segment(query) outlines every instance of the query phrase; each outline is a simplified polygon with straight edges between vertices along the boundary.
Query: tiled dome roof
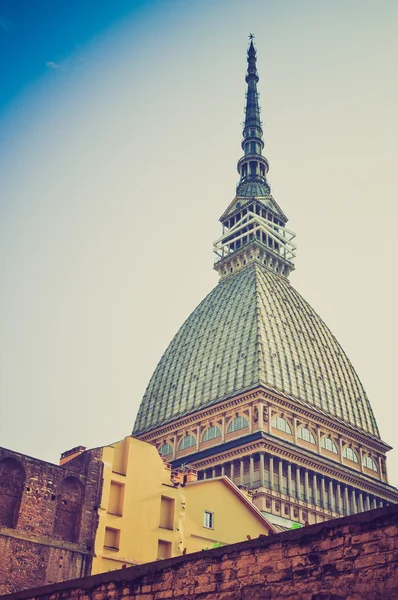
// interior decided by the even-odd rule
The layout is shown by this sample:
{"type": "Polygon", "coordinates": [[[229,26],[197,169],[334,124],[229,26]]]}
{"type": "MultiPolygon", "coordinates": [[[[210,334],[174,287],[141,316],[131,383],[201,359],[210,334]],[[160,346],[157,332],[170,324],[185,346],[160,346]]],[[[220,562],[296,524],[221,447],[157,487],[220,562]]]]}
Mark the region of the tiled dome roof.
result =
{"type": "Polygon", "coordinates": [[[288,281],[261,265],[255,263],[222,280],[218,284],[193,312],[180,329],[165,352],[150,381],[139,410],[133,434],[138,434],[260,385],[278,391],[371,435],[379,437],[376,422],[364,389],[353,367],[338,342],[321,319],[288,281]]]}
{"type": "Polygon", "coordinates": [[[270,195],[270,189],[269,185],[265,183],[253,182],[244,182],[238,184],[236,192],[237,196],[248,197],[262,197],[270,195]]]}

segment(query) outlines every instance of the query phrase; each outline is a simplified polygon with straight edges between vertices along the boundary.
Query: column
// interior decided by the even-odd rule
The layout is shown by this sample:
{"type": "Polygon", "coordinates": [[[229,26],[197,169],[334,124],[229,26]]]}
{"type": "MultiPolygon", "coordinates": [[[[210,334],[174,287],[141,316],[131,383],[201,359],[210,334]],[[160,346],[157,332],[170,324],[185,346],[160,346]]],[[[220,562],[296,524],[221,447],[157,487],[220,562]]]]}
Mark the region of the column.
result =
{"type": "Polygon", "coordinates": [[[297,465],[296,470],[296,496],[299,500],[301,495],[300,476],[300,469],[297,465]]]}
{"type": "Polygon", "coordinates": [[[344,498],[345,510],[345,514],[348,515],[350,514],[349,504],[348,489],[346,485],[344,488],[344,498]]]}
{"type": "Polygon", "coordinates": [[[325,481],[324,477],[322,475],[321,480],[321,506],[324,508],[326,508],[326,506],[325,481]]]}
{"type": "Polygon", "coordinates": [[[249,432],[250,433],[251,433],[253,429],[252,412],[252,408],[250,405],[248,408],[249,415],[248,413],[249,432]]]}
{"type": "Polygon", "coordinates": [[[333,501],[333,484],[332,480],[329,481],[328,492],[328,496],[329,506],[330,510],[335,510],[335,504],[333,501]]]}
{"type": "Polygon", "coordinates": [[[259,403],[257,404],[258,416],[258,426],[259,430],[262,430],[263,428],[263,403],[259,403]]]}
{"type": "Polygon", "coordinates": [[[206,468],[203,472],[203,478],[204,480],[207,479],[207,473],[206,468]]]}
{"type": "Polygon", "coordinates": [[[234,475],[235,477],[234,469],[234,463],[232,460],[230,467],[230,479],[233,483],[234,481],[234,475]]]}
{"type": "Polygon", "coordinates": [[[372,509],[376,509],[377,507],[377,502],[376,498],[373,498],[372,503],[372,509]]]}
{"type": "Polygon", "coordinates": [[[270,489],[274,489],[274,473],[273,462],[273,458],[271,455],[269,458],[269,466],[270,484],[270,489]]]}
{"type": "Polygon", "coordinates": [[[370,510],[370,499],[368,495],[366,495],[365,502],[365,510],[370,510]]]}
{"type": "Polygon", "coordinates": [[[316,474],[313,474],[313,502],[317,507],[318,503],[317,484],[317,478],[316,474]]]}
{"type": "MultiPolygon", "coordinates": [[[[272,410],[270,405],[269,404],[268,411],[268,429],[269,433],[272,433],[272,410]]],[[[381,474],[381,469],[380,472],[381,474]]]]}
{"type": "Polygon", "coordinates": [[[216,476],[216,469],[214,468],[212,468],[212,478],[215,478],[216,476]]]}
{"type": "Polygon", "coordinates": [[[264,453],[260,453],[259,473],[260,482],[260,486],[264,485],[264,453]]]}
{"type": "Polygon", "coordinates": [[[176,435],[173,439],[173,452],[172,457],[173,455],[173,460],[175,459],[176,455],[176,444],[177,440],[176,439],[176,435]]]}
{"type": "Polygon", "coordinates": [[[225,475],[225,467],[224,463],[221,467],[221,476],[224,477],[225,475]]]}
{"type": "Polygon", "coordinates": [[[225,415],[223,415],[222,418],[221,435],[221,441],[224,442],[225,440],[225,415]]]}
{"type": "Polygon", "coordinates": [[[283,493],[283,462],[280,458],[278,461],[278,467],[279,485],[279,492],[283,493]]]}
{"type": "Polygon", "coordinates": [[[379,473],[381,481],[384,481],[382,466],[382,462],[381,457],[378,458],[379,468],[379,473]]]}
{"type": "Polygon", "coordinates": [[[309,499],[309,475],[307,470],[305,470],[304,475],[304,485],[305,499],[308,503],[309,499]]]}
{"type": "Polygon", "coordinates": [[[254,482],[254,457],[252,456],[250,456],[249,462],[250,460],[249,475],[249,485],[252,486],[253,486],[254,482]]]}
{"type": "Polygon", "coordinates": [[[382,508],[383,506],[383,501],[379,500],[378,506],[380,507],[378,508],[382,508]]]}
{"type": "Polygon", "coordinates": [[[291,463],[288,463],[287,468],[287,479],[288,495],[291,496],[292,496],[292,480],[291,463]]]}
{"type": "Polygon", "coordinates": [[[359,512],[363,512],[364,510],[363,495],[360,491],[358,496],[359,502],[359,512]]]}
{"type": "Polygon", "coordinates": [[[200,438],[200,428],[199,425],[196,429],[196,447],[197,451],[199,450],[200,438]]]}
{"type": "Polygon", "coordinates": [[[337,509],[339,513],[339,514],[343,514],[342,500],[341,495],[341,486],[339,482],[336,487],[337,505],[337,509]]]}
{"type": "Polygon", "coordinates": [[[240,485],[244,485],[244,460],[242,459],[240,459],[240,485]]]}
{"type": "Polygon", "coordinates": [[[340,437],[339,439],[339,456],[340,462],[343,462],[343,441],[340,437]]]}
{"type": "Polygon", "coordinates": [[[294,427],[294,443],[297,444],[297,420],[295,417],[293,421],[294,427]]]}
{"type": "Polygon", "coordinates": [[[352,491],[352,511],[354,514],[358,512],[357,508],[356,495],[354,488],[352,491]]]}

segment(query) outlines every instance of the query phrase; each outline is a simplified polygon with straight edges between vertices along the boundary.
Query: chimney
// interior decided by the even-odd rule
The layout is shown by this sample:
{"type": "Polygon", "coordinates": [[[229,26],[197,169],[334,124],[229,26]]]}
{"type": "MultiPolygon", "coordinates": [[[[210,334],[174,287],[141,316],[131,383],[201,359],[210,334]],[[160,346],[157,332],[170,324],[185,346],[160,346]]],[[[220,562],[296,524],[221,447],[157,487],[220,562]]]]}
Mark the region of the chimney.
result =
{"type": "Polygon", "coordinates": [[[83,446],[78,446],[62,453],[60,459],[59,465],[62,466],[79,455],[86,451],[87,448],[83,446]]]}
{"type": "Polygon", "coordinates": [[[197,481],[198,479],[197,471],[192,469],[189,469],[185,474],[186,477],[185,482],[186,483],[191,483],[197,481]]]}
{"type": "Polygon", "coordinates": [[[183,471],[179,469],[176,469],[171,472],[171,480],[174,485],[180,485],[184,483],[184,471],[183,471]]]}

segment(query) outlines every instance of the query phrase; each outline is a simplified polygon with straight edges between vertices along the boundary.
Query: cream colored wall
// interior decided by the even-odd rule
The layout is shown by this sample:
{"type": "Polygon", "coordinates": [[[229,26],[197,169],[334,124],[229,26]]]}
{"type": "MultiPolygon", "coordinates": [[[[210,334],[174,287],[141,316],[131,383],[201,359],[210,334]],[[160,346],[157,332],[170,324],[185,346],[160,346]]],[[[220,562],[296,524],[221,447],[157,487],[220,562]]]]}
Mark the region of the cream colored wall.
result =
{"type": "Polygon", "coordinates": [[[183,551],[192,552],[211,546],[217,542],[225,544],[246,540],[247,536],[256,537],[261,533],[267,534],[267,528],[235,493],[220,480],[210,480],[175,487],[170,480],[171,472],[163,462],[154,446],[134,438],[128,437],[103,449],[103,487],[101,503],[98,512],[99,520],[95,543],[95,556],[93,560],[92,574],[121,568],[124,564],[130,566],[163,558],[167,547],[171,556],[181,555],[183,551]],[[162,496],[174,500],[174,511],[170,528],[160,527],[161,503],[162,496]],[[116,502],[110,502],[110,491],[112,482],[124,486],[122,507],[115,508],[116,502]],[[118,549],[105,548],[106,528],[119,531],[118,549]],[[206,529],[203,524],[205,510],[214,513],[214,530],[206,529]],[[110,514],[111,508],[119,514],[110,514]]]}
{"type": "MultiPolygon", "coordinates": [[[[178,490],[168,486],[170,482],[170,476],[165,467],[154,446],[131,437],[129,437],[103,449],[103,461],[104,465],[102,501],[99,510],[99,522],[95,542],[95,556],[93,560],[92,574],[120,568],[124,563],[128,566],[156,560],[159,535],[159,520],[161,495],[165,489],[168,496],[175,497],[178,490]],[[109,514],[109,496],[111,481],[125,485],[124,498],[121,516],[109,514]],[[106,526],[120,531],[119,551],[104,548],[106,526]],[[124,470],[120,467],[122,463],[121,454],[124,459],[124,470]],[[125,475],[115,471],[125,470],[125,475]]],[[[167,531],[165,535],[167,540],[175,537],[176,533],[167,531]]]]}
{"type": "Polygon", "coordinates": [[[203,481],[188,485],[184,488],[187,508],[185,520],[184,543],[188,553],[198,551],[207,547],[211,548],[213,544],[219,542],[223,545],[246,540],[248,535],[252,538],[256,538],[261,534],[268,535],[268,530],[266,526],[229,487],[225,485],[221,479],[203,481]],[[214,529],[204,528],[204,510],[214,513],[214,529]]]}

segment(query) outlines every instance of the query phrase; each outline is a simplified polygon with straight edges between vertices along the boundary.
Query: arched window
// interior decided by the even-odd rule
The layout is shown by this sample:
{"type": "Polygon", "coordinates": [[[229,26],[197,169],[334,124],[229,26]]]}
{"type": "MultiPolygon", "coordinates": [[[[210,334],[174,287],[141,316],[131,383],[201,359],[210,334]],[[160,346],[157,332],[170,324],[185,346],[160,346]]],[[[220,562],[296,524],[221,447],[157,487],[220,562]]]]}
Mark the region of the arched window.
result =
{"type": "Polygon", "coordinates": [[[78,541],[79,533],[80,518],[82,507],[82,483],[75,477],[71,476],[64,479],[60,484],[57,490],[57,503],[54,527],[54,536],[65,541],[74,542],[78,541]]]}
{"type": "Polygon", "coordinates": [[[321,441],[321,447],[327,450],[336,454],[338,454],[338,451],[336,446],[332,439],[329,437],[323,437],[321,441]]]}
{"type": "Polygon", "coordinates": [[[309,429],[304,427],[300,427],[298,431],[298,438],[316,445],[316,443],[315,439],[312,433],[309,429]]]}
{"type": "Polygon", "coordinates": [[[203,442],[212,440],[221,437],[221,432],[218,426],[210,426],[205,432],[202,439],[203,442]]]}
{"type": "Polygon", "coordinates": [[[6,458],[0,462],[0,493],[1,497],[0,504],[0,525],[11,528],[16,526],[19,509],[25,482],[25,472],[23,466],[19,461],[12,458],[6,458]]]}
{"type": "Polygon", "coordinates": [[[363,465],[369,469],[370,469],[376,472],[378,471],[377,466],[374,460],[369,456],[364,456],[363,459],[363,465]]]}
{"type": "Polygon", "coordinates": [[[160,447],[158,451],[160,455],[166,456],[170,455],[173,453],[173,449],[171,445],[172,444],[166,443],[160,447]]]}
{"type": "Polygon", "coordinates": [[[357,463],[359,462],[358,457],[355,451],[351,448],[346,446],[343,450],[343,457],[347,458],[347,459],[357,463]]]}
{"type": "Polygon", "coordinates": [[[292,432],[290,426],[287,421],[283,418],[279,416],[278,416],[273,419],[273,424],[272,422],[273,427],[286,433],[291,434],[292,434],[292,432]]]}
{"type": "Polygon", "coordinates": [[[183,450],[191,447],[196,446],[196,441],[195,437],[191,435],[186,435],[181,441],[178,448],[179,450],[183,450]]]}
{"type": "Polygon", "coordinates": [[[245,428],[249,426],[247,419],[243,416],[236,416],[230,423],[227,430],[227,433],[231,433],[245,428]]]}

